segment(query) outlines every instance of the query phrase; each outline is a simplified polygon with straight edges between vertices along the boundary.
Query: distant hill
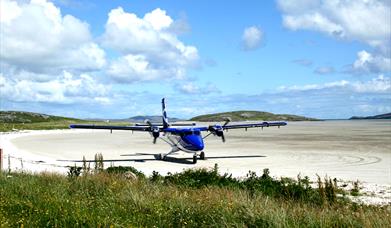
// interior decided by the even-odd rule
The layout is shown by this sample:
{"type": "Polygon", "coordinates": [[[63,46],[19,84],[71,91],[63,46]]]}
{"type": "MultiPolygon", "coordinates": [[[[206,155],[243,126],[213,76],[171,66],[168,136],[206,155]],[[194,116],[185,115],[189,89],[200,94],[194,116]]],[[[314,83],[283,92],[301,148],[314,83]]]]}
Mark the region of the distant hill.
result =
{"type": "MultiPolygon", "coordinates": [[[[145,123],[143,122],[147,119],[151,121],[153,123],[161,123],[162,121],[162,117],[160,116],[133,116],[135,117],[131,117],[122,119],[103,119],[99,118],[87,119],[85,120],[94,121],[101,121],[118,122],[122,122],[139,123],[145,123]]],[[[171,122],[183,121],[182,119],[176,118],[168,118],[170,123],[171,122]]]]}
{"type": "Polygon", "coordinates": [[[350,118],[351,120],[366,119],[391,119],[391,113],[385,113],[387,114],[382,114],[373,116],[361,117],[354,116],[350,118]]]}
{"type": "Polygon", "coordinates": [[[78,119],[49,115],[37,113],[30,112],[16,111],[0,111],[0,123],[37,123],[42,122],[61,121],[65,120],[68,121],[79,121],[78,119]]]}
{"type": "MultiPolygon", "coordinates": [[[[147,119],[154,123],[161,122],[162,122],[162,116],[135,116],[127,119],[125,119],[131,122],[140,123],[141,123],[145,121],[147,119]]],[[[176,118],[168,118],[169,123],[170,122],[173,122],[182,121],[182,119],[176,118]]]]}
{"type": "Polygon", "coordinates": [[[228,116],[233,121],[245,121],[256,120],[273,121],[277,120],[290,121],[315,121],[319,119],[305,117],[301,116],[284,114],[275,114],[267,112],[253,111],[235,111],[233,112],[228,112],[212,114],[202,115],[194,117],[189,120],[194,121],[200,121],[207,122],[224,121],[228,116]]]}

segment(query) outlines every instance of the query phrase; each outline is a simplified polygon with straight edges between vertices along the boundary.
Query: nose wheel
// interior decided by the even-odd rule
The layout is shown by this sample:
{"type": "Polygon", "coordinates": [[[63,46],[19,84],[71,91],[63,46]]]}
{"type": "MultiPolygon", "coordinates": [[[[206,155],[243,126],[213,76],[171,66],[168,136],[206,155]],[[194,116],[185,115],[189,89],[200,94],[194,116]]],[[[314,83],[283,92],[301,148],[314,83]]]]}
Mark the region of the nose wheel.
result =
{"type": "Polygon", "coordinates": [[[197,162],[197,155],[193,155],[193,164],[196,164],[197,162]]]}

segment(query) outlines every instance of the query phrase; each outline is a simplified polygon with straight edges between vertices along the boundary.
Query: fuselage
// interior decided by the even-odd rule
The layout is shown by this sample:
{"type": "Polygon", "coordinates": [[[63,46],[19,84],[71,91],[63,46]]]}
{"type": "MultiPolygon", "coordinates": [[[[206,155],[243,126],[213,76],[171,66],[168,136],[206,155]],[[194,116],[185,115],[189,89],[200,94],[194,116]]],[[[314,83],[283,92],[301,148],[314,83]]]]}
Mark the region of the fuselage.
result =
{"type": "Polygon", "coordinates": [[[202,151],[204,148],[204,144],[202,136],[200,131],[196,129],[190,128],[185,128],[181,129],[175,128],[167,128],[165,130],[167,138],[180,150],[191,153],[202,151]]]}

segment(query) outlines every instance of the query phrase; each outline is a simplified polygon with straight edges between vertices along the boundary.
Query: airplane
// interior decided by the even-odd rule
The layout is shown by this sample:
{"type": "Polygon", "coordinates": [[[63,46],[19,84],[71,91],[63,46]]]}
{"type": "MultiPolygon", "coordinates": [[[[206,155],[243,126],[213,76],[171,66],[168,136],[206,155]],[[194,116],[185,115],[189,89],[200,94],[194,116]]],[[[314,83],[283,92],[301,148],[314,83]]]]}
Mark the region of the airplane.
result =
{"type": "Polygon", "coordinates": [[[224,131],[227,131],[231,129],[246,129],[251,128],[278,127],[287,125],[287,122],[263,122],[257,123],[235,124],[229,124],[230,120],[228,117],[222,125],[217,124],[206,126],[196,126],[194,123],[190,124],[170,124],[167,117],[165,102],[165,98],[162,99],[162,124],[153,123],[148,120],[145,121],[146,124],[137,124],[133,126],[119,126],[97,125],[85,125],[73,124],[68,127],[78,129],[106,129],[111,131],[116,130],[125,130],[149,132],[153,139],[153,143],[155,144],[158,138],[171,146],[171,152],[164,154],[158,154],[157,159],[162,160],[166,160],[167,156],[180,151],[193,154],[193,164],[197,164],[198,156],[201,160],[205,160],[204,143],[204,139],[211,135],[213,135],[221,138],[223,143],[226,141],[224,131]],[[201,132],[209,132],[204,136],[202,136],[201,132]],[[180,126],[179,128],[175,126],[180,126]]]}

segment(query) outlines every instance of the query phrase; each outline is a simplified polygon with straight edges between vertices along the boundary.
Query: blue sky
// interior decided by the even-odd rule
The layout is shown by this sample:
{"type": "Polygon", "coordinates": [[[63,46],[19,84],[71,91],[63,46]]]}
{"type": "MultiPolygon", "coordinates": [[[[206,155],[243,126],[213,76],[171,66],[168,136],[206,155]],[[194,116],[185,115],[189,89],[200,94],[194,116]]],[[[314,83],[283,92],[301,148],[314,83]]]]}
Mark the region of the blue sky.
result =
{"type": "Polygon", "coordinates": [[[323,1],[296,0],[286,1],[77,1],[70,0],[46,1],[41,0],[27,1],[1,0],[0,29],[0,80],[1,110],[21,110],[84,118],[124,118],[136,115],[160,114],[160,99],[166,96],[169,115],[184,118],[207,113],[238,110],[254,110],[303,115],[320,118],[348,118],[354,115],[372,115],[391,112],[391,61],[390,52],[391,34],[390,1],[370,0],[349,1],[345,0],[323,1]]]}

